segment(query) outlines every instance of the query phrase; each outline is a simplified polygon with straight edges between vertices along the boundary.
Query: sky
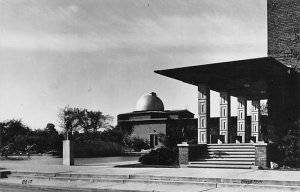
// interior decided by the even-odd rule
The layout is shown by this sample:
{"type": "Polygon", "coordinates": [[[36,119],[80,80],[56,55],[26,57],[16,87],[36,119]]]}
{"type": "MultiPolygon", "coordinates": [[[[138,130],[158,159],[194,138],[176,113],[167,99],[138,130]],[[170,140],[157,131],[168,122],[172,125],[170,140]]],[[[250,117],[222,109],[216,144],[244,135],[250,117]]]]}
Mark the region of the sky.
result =
{"type": "MultiPolygon", "coordinates": [[[[117,114],[134,111],[137,100],[143,95],[152,92],[156,92],[163,102],[166,110],[187,109],[197,115],[197,87],[179,81],[155,74],[154,70],[188,66],[265,56],[267,55],[267,6],[265,0],[131,0],[0,0],[0,121],[11,119],[20,119],[27,125],[33,129],[44,128],[47,123],[53,123],[58,127],[58,110],[66,106],[85,108],[92,110],[99,110],[116,118],[117,114]]],[[[212,93],[212,116],[218,116],[218,93],[212,93]]]]}

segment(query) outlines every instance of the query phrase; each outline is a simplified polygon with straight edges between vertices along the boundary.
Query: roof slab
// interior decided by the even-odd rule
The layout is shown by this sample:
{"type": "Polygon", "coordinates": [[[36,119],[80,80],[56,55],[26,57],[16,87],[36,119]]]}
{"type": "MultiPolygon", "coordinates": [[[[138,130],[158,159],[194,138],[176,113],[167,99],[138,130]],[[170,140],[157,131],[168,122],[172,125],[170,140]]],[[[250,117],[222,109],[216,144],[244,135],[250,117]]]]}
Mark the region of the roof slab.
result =
{"type": "Polygon", "coordinates": [[[271,57],[261,57],[252,59],[224,62],[177,68],[161,70],[156,70],[155,73],[175,79],[197,86],[203,84],[208,85],[210,89],[218,92],[227,91],[233,96],[240,96],[245,97],[248,99],[267,99],[268,84],[277,80],[283,81],[287,77],[290,72],[290,68],[271,57]]]}

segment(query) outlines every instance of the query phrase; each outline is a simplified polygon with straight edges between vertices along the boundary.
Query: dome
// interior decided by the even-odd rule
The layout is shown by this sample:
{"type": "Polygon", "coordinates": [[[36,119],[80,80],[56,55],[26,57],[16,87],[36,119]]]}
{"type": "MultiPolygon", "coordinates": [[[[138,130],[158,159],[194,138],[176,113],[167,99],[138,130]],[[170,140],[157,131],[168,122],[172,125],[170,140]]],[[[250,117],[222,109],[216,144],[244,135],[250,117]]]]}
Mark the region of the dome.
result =
{"type": "Polygon", "coordinates": [[[163,103],[159,97],[157,97],[156,93],[152,92],[153,93],[147,94],[143,96],[137,101],[136,110],[137,111],[164,111],[164,107],[163,103]]]}

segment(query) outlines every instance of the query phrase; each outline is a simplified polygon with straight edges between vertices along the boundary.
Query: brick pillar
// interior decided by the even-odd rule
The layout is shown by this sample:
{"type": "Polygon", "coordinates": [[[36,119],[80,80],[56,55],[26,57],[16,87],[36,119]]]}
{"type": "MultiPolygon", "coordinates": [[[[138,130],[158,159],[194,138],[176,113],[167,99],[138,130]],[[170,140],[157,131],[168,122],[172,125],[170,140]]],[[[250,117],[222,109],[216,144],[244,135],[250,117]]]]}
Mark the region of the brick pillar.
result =
{"type": "Polygon", "coordinates": [[[209,123],[210,113],[210,90],[207,86],[203,85],[199,85],[198,88],[198,132],[198,144],[206,144],[211,141],[208,141],[209,137],[208,138],[209,132],[208,127],[209,123]]]}
{"type": "Polygon", "coordinates": [[[255,148],[255,166],[261,167],[265,168],[268,167],[267,149],[267,147],[268,144],[266,143],[259,143],[261,142],[254,144],[255,148]]]}
{"type": "Polygon", "coordinates": [[[245,143],[246,130],[246,126],[247,108],[247,102],[246,98],[242,97],[238,97],[237,99],[238,103],[237,112],[237,136],[242,136],[242,143],[245,143]]]}
{"type": "Polygon", "coordinates": [[[220,92],[220,100],[221,98],[220,105],[220,135],[224,135],[225,139],[224,142],[227,143],[228,143],[229,139],[229,130],[230,112],[230,96],[228,92],[220,92]]]}
{"type": "Polygon", "coordinates": [[[179,144],[177,145],[179,149],[179,157],[178,155],[179,161],[179,165],[187,165],[189,160],[189,144],[185,143],[181,143],[183,144],[179,144]]]}
{"type": "Polygon", "coordinates": [[[252,103],[251,120],[251,136],[256,137],[256,141],[257,143],[259,138],[260,122],[260,101],[258,100],[253,100],[252,103]]]}

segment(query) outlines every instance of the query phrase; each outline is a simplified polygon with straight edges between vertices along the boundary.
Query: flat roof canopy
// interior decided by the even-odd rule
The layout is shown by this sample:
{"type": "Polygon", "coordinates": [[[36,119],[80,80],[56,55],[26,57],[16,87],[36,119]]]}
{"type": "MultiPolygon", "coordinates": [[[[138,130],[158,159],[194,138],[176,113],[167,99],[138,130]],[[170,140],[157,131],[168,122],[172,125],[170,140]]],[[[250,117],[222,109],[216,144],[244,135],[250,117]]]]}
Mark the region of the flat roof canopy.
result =
{"type": "Polygon", "coordinates": [[[251,59],[217,63],[170,69],[162,70],[156,70],[155,73],[179,80],[189,84],[195,85],[204,84],[209,86],[211,90],[220,92],[223,91],[229,91],[232,96],[242,96],[248,99],[267,99],[267,91],[268,83],[277,79],[285,79],[289,72],[290,68],[271,57],[264,57],[258,58],[251,59]]]}

